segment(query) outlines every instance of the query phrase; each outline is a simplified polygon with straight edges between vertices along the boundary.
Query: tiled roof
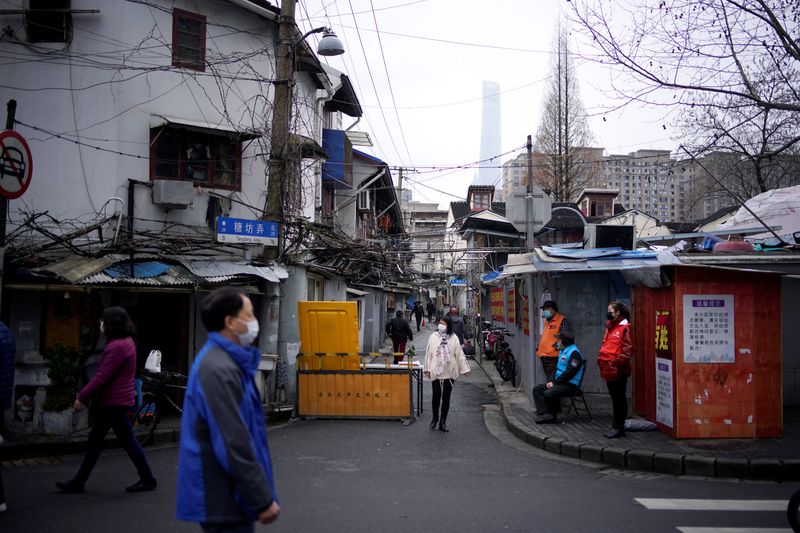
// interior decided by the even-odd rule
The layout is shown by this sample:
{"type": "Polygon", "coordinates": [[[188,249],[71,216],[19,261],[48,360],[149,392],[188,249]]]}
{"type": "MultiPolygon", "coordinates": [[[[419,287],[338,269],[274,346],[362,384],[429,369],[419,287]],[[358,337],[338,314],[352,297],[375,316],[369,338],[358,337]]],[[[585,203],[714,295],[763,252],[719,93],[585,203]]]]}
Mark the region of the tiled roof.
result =
{"type": "Polygon", "coordinates": [[[698,226],[702,226],[720,218],[725,215],[729,214],[734,213],[739,210],[739,206],[729,206],[720,209],[703,219],[698,221],[696,225],[698,226]]]}

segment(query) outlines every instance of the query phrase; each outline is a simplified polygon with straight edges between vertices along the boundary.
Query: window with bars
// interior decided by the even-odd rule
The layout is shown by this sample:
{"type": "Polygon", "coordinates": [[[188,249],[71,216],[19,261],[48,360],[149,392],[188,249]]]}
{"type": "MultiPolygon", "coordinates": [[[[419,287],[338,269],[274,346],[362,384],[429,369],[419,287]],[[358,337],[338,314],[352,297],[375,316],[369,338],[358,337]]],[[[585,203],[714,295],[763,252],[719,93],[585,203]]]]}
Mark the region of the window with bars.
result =
{"type": "Polygon", "coordinates": [[[70,0],[29,0],[29,9],[25,15],[25,24],[27,40],[31,43],[46,42],[69,42],[72,24],[71,14],[64,11],[71,9],[70,0]]]}
{"type": "Polygon", "coordinates": [[[167,179],[192,181],[203,186],[241,191],[241,144],[227,136],[199,133],[170,128],[156,128],[151,131],[150,156],[150,179],[167,179]]]}
{"type": "Polygon", "coordinates": [[[173,9],[173,28],[172,61],[173,66],[201,71],[205,71],[206,16],[178,9],[173,9]]]}

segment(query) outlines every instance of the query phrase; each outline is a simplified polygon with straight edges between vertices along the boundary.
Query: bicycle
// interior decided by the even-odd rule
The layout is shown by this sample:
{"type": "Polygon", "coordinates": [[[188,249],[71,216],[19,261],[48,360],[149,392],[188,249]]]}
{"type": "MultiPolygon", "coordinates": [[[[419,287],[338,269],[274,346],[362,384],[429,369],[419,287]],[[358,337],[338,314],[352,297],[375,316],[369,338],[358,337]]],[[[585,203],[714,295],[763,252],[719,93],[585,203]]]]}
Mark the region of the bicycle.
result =
{"type": "Polygon", "coordinates": [[[517,365],[515,357],[509,345],[505,340],[506,337],[515,337],[507,330],[501,330],[499,334],[499,338],[495,341],[494,345],[496,352],[495,367],[503,382],[510,382],[512,386],[516,387],[516,378],[517,374],[516,367],[517,365]]]}
{"type": "Polygon", "coordinates": [[[144,370],[137,380],[136,403],[135,410],[131,416],[131,422],[134,430],[138,427],[143,427],[147,429],[140,438],[140,444],[144,446],[153,442],[156,429],[164,414],[171,411],[182,415],[182,405],[188,380],[187,376],[179,373],[162,371],[158,373],[151,372],[144,370]]]}

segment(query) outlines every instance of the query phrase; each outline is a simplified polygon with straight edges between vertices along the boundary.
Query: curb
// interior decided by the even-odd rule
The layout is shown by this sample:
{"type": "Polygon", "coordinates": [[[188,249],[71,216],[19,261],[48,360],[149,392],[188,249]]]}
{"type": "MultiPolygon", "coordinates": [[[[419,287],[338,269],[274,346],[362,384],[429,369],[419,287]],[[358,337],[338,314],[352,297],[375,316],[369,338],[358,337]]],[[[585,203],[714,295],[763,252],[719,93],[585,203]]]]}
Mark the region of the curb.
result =
{"type": "Polygon", "coordinates": [[[785,482],[800,480],[800,459],[736,458],[717,457],[638,450],[630,450],[617,446],[602,446],[563,440],[534,431],[520,422],[509,408],[509,401],[501,399],[500,406],[508,430],[518,438],[539,449],[569,457],[600,463],[619,468],[681,476],[692,476],[785,482]]]}
{"type": "MultiPolygon", "coordinates": [[[[35,442],[22,440],[14,442],[5,441],[0,448],[0,461],[5,462],[69,455],[83,454],[86,450],[88,434],[79,437],[71,436],[57,437],[39,442],[35,442]]],[[[153,436],[153,440],[144,447],[145,451],[154,446],[179,443],[181,430],[180,425],[176,427],[165,427],[161,429],[157,428],[153,436]]],[[[266,413],[265,418],[267,429],[270,425],[288,422],[292,417],[292,409],[266,413]]],[[[115,435],[110,431],[104,442],[104,449],[117,449],[121,447],[115,435]]]]}

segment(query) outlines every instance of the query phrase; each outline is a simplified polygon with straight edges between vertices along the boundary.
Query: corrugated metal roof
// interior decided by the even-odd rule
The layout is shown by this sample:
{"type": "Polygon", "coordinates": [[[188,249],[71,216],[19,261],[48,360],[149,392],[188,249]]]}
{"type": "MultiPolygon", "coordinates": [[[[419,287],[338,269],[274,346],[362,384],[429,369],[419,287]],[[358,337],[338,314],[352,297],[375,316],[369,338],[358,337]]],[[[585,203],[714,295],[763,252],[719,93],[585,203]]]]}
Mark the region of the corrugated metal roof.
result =
{"type": "Polygon", "coordinates": [[[113,278],[122,278],[126,277],[143,278],[150,278],[159,276],[165,273],[170,269],[171,265],[162,262],[154,261],[148,261],[144,262],[134,262],[133,267],[133,275],[131,276],[130,262],[119,262],[103,270],[103,272],[113,278]]]}
{"type": "MultiPolygon", "coordinates": [[[[147,277],[131,277],[128,275],[109,274],[107,269],[87,277],[76,283],[79,285],[129,285],[169,287],[184,286],[190,287],[196,284],[197,278],[184,267],[177,265],[168,265],[168,269],[159,275],[147,277]]],[[[125,271],[126,265],[120,270],[125,271]]]]}
{"type": "Polygon", "coordinates": [[[113,264],[115,260],[113,257],[109,256],[98,258],[92,258],[76,255],[71,255],[64,259],[48,265],[31,270],[39,274],[50,274],[71,283],[75,283],[85,277],[96,273],[113,264]]]}
{"type": "Polygon", "coordinates": [[[200,260],[196,259],[180,258],[181,263],[195,275],[211,283],[220,283],[237,277],[246,276],[255,276],[274,283],[280,282],[280,280],[288,278],[288,272],[285,268],[277,266],[271,267],[250,265],[245,262],[222,261],[213,259],[204,259],[200,260]]]}

